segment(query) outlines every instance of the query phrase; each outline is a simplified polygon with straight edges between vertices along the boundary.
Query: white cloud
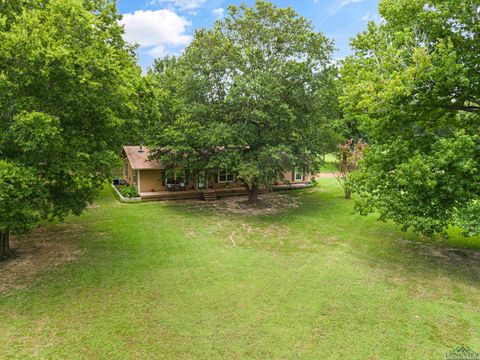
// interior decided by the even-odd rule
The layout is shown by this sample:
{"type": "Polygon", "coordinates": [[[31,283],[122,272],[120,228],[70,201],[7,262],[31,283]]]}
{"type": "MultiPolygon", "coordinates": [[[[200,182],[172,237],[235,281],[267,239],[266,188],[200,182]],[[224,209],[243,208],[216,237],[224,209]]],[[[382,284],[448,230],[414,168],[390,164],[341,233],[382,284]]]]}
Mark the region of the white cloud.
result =
{"type": "Polygon", "coordinates": [[[152,6],[159,5],[168,5],[179,8],[183,10],[191,10],[196,9],[200,7],[205,3],[206,3],[206,0],[151,0],[148,4],[152,6]]]}
{"type": "Polygon", "coordinates": [[[172,11],[167,9],[161,9],[163,10],[149,11],[138,10],[133,13],[124,14],[120,23],[125,26],[125,40],[131,43],[135,43],[139,44],[141,48],[148,49],[147,53],[154,57],[158,57],[166,54],[166,46],[180,46],[188,44],[191,40],[191,36],[184,33],[190,24],[188,20],[172,11]]]}
{"type": "Polygon", "coordinates": [[[164,57],[167,53],[166,49],[164,45],[158,45],[154,47],[147,51],[147,54],[154,58],[159,58],[164,57]]]}
{"type": "Polygon", "coordinates": [[[225,10],[222,8],[217,8],[212,11],[213,15],[217,17],[218,18],[222,18],[224,15],[225,10]]]}

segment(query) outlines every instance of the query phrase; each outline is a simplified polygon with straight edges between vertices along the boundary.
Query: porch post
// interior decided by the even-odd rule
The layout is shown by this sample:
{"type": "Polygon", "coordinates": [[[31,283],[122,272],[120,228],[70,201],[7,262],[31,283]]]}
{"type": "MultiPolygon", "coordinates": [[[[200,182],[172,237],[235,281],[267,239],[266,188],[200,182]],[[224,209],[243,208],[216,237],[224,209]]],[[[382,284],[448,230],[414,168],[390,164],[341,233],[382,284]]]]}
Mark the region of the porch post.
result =
{"type": "Polygon", "coordinates": [[[141,188],[140,183],[141,185],[140,175],[141,171],[139,170],[137,170],[137,179],[138,193],[142,192],[141,191],[141,188]]]}

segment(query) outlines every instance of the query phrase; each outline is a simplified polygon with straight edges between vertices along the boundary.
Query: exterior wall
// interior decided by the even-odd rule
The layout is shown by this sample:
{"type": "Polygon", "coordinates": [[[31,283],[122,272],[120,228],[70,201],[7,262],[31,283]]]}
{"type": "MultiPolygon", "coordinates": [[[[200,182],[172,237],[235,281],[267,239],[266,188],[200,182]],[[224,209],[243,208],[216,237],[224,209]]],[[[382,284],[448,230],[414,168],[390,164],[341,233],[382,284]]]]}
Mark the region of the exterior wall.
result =
{"type": "MultiPolygon", "coordinates": [[[[293,171],[287,171],[283,173],[284,179],[282,180],[279,179],[278,184],[298,183],[302,183],[309,182],[311,178],[311,175],[307,173],[304,174],[303,179],[304,180],[298,181],[295,180],[293,171]]],[[[218,189],[223,189],[227,187],[227,183],[218,182],[218,172],[210,172],[208,177],[209,181],[209,188],[218,189]]],[[[232,188],[237,187],[244,187],[239,181],[228,182],[228,187],[232,188]]]]}
{"type": "Polygon", "coordinates": [[[187,175],[186,190],[196,190],[196,177],[192,175],[188,176],[187,175]]]}
{"type": "Polygon", "coordinates": [[[161,170],[139,170],[140,176],[140,188],[139,192],[156,192],[165,190],[165,184],[164,177],[161,170]]]}
{"type": "Polygon", "coordinates": [[[292,171],[287,171],[283,173],[283,178],[285,179],[279,179],[278,184],[298,183],[300,183],[309,182],[311,178],[311,175],[307,173],[304,173],[303,176],[303,180],[296,181],[294,177],[294,172],[292,171]]]}
{"type": "Polygon", "coordinates": [[[189,179],[188,183],[187,184],[187,190],[197,190],[197,184],[196,179],[189,179]]]}
{"type": "Polygon", "coordinates": [[[227,183],[229,188],[239,187],[243,187],[242,186],[241,182],[237,181],[225,182],[219,182],[218,179],[218,171],[212,171],[210,172],[209,172],[207,177],[208,179],[208,188],[215,189],[223,189],[227,188],[227,183]]]}
{"type": "Polygon", "coordinates": [[[284,180],[280,182],[283,183],[294,182],[294,178],[293,173],[292,171],[288,171],[283,173],[283,178],[284,180]]]}
{"type": "MultiPolygon", "coordinates": [[[[134,184],[134,178],[135,180],[134,172],[137,170],[133,170],[130,163],[125,158],[125,163],[127,166],[127,174],[124,173],[124,180],[131,185],[136,185],[138,192],[152,192],[166,191],[164,170],[138,170],[139,178],[140,188],[138,190],[138,184],[134,184]]],[[[227,183],[229,188],[234,188],[243,187],[240,181],[227,182],[218,182],[218,171],[210,171],[207,175],[207,180],[208,184],[207,189],[223,189],[227,188],[227,183]]],[[[295,181],[293,171],[287,171],[283,173],[284,180],[278,180],[277,184],[300,183],[311,181],[310,180],[312,176],[309,174],[304,174],[304,181],[295,181]]],[[[195,175],[191,175],[186,186],[186,190],[197,190],[197,178],[195,175]]]]}
{"type": "Polygon", "coordinates": [[[129,163],[127,159],[125,159],[124,162],[124,179],[127,184],[132,185],[133,185],[134,176],[133,175],[133,169],[131,168],[131,164],[129,163]],[[127,166],[127,171],[125,175],[125,172],[125,163],[127,166]]]}

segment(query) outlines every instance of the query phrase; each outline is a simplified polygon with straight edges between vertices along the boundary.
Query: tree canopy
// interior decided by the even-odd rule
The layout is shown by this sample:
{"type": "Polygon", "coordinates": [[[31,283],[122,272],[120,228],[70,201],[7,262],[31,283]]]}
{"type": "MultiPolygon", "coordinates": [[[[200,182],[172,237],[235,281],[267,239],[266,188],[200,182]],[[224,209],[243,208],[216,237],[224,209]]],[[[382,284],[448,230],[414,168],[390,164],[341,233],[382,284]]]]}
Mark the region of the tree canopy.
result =
{"type": "Polygon", "coordinates": [[[122,40],[123,29],[118,25],[119,16],[113,2],[98,0],[51,0],[45,1],[9,0],[0,2],[0,195],[3,209],[0,213],[0,232],[29,230],[40,218],[62,218],[70,213],[79,214],[94,198],[110,173],[116,150],[121,144],[123,131],[128,125],[126,119],[135,117],[136,80],[140,77],[132,47],[122,40]]]}
{"type": "Polygon", "coordinates": [[[367,137],[370,145],[366,152],[361,170],[356,176],[356,191],[362,196],[355,208],[362,213],[380,212],[382,219],[391,219],[407,228],[429,234],[442,231],[452,224],[457,224],[469,235],[480,233],[480,55],[480,17],[478,2],[467,0],[448,1],[434,0],[381,0],[379,10],[384,20],[378,24],[370,22],[366,31],[358,35],[352,42],[354,54],[345,61],[341,74],[343,85],[343,94],[340,100],[347,122],[356,124],[367,137]]]}
{"type": "Polygon", "coordinates": [[[208,30],[202,29],[197,31],[192,42],[178,60],[158,62],[155,71],[163,81],[173,85],[165,91],[176,95],[177,100],[169,103],[168,114],[159,128],[156,145],[160,150],[157,154],[163,161],[192,169],[226,169],[235,172],[250,193],[252,202],[256,200],[256,191],[259,186],[271,183],[286,169],[314,169],[327,136],[330,122],[336,116],[331,109],[336,100],[333,83],[335,71],[331,65],[333,45],[324,35],[313,30],[311,23],[290,8],[279,8],[267,2],[257,1],[254,8],[244,5],[230,6],[228,16],[208,30]]]}

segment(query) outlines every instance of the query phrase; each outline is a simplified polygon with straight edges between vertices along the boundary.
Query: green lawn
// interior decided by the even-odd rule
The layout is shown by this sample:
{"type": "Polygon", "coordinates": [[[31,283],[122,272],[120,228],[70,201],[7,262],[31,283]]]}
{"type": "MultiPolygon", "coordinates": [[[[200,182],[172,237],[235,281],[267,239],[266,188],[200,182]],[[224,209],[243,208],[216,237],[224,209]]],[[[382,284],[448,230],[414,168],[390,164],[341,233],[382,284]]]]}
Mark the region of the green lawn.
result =
{"type": "Polygon", "coordinates": [[[336,157],[332,154],[327,154],[325,157],[325,162],[321,169],[320,170],[321,173],[332,173],[336,171],[337,169],[335,163],[337,161],[336,157]]]}
{"type": "Polygon", "coordinates": [[[10,291],[0,296],[0,358],[83,359],[445,359],[445,353],[460,344],[480,352],[480,239],[464,239],[457,235],[439,245],[399,231],[397,227],[351,214],[352,202],[343,200],[335,179],[323,179],[318,188],[284,194],[290,206],[279,213],[259,216],[233,213],[227,209],[213,208],[203,204],[165,203],[119,204],[107,188],[101,195],[98,208],[91,209],[80,218],[71,218],[63,225],[50,225],[47,229],[54,237],[59,229],[72,229],[74,243],[84,252],[80,259],[41,275],[26,289],[10,291]]]}

